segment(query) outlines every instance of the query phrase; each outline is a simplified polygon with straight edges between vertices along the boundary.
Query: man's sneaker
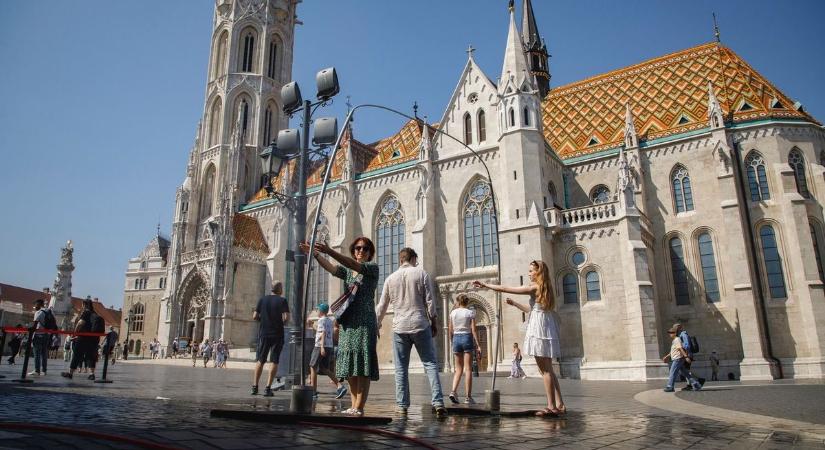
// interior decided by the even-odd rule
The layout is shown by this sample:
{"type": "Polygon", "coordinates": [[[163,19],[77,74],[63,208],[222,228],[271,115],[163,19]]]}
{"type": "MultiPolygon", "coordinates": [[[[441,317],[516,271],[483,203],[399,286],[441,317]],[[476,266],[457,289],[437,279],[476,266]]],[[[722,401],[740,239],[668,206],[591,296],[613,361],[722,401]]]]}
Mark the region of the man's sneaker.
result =
{"type": "Polygon", "coordinates": [[[436,416],[441,417],[445,417],[448,415],[448,411],[444,405],[439,405],[435,407],[435,410],[436,416]]]}
{"type": "Polygon", "coordinates": [[[63,372],[62,371],[61,376],[65,378],[72,379],[73,375],[71,372],[63,372]]]}
{"type": "Polygon", "coordinates": [[[339,388],[336,391],[335,399],[340,399],[344,397],[344,396],[348,391],[347,387],[343,384],[341,384],[339,388]]]}
{"type": "Polygon", "coordinates": [[[448,397],[454,405],[459,403],[457,396],[458,395],[454,392],[451,392],[448,396],[448,397]]]}
{"type": "Polygon", "coordinates": [[[253,385],[251,389],[251,395],[257,395],[258,393],[258,387],[257,385],[253,385]]]}
{"type": "Polygon", "coordinates": [[[274,396],[274,394],[272,388],[268,387],[266,387],[263,395],[265,396],[263,397],[270,397],[274,396]]]}
{"type": "Polygon", "coordinates": [[[93,380],[91,381],[95,380],[95,376],[93,372],[92,374],[88,376],[88,380],[93,380]]]}
{"type": "Polygon", "coordinates": [[[693,387],[689,384],[687,385],[680,390],[684,391],[692,391],[693,389],[693,387]]]}
{"type": "Polygon", "coordinates": [[[662,390],[665,392],[674,392],[674,389],[671,387],[667,387],[662,390]]]}
{"type": "Polygon", "coordinates": [[[274,391],[278,391],[286,389],[285,388],[285,383],[275,380],[269,388],[274,391]]]}
{"type": "Polygon", "coordinates": [[[474,404],[476,403],[474,399],[470,396],[467,396],[464,401],[465,404],[474,404]]]}
{"type": "Polygon", "coordinates": [[[32,371],[27,374],[29,376],[40,376],[40,372],[36,371],[32,371]]]}

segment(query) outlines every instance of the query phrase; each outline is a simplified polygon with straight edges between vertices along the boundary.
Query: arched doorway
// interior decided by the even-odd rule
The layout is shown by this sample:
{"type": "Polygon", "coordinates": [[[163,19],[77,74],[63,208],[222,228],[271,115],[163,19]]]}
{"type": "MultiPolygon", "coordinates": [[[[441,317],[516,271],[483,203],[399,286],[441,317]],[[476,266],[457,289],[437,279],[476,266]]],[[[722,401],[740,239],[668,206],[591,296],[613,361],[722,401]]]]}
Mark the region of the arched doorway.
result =
{"type": "Polygon", "coordinates": [[[481,350],[481,357],[478,362],[478,367],[480,372],[488,370],[489,365],[489,359],[492,352],[491,345],[491,337],[493,328],[490,321],[490,317],[485,308],[483,303],[478,299],[468,296],[470,300],[468,308],[475,311],[476,331],[479,341],[479,347],[481,350]]]}
{"type": "Polygon", "coordinates": [[[211,297],[209,290],[202,277],[198,274],[194,274],[186,284],[183,293],[181,305],[178,337],[186,337],[190,343],[203,341],[204,336],[204,319],[207,305],[211,297]]]}

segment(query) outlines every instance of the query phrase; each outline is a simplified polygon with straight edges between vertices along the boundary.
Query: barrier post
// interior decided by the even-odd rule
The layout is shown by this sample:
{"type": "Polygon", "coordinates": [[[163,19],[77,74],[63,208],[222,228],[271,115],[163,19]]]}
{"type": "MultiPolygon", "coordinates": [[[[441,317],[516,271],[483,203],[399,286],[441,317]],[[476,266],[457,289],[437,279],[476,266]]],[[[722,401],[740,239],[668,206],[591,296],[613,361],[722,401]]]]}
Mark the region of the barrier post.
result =
{"type": "Polygon", "coordinates": [[[30,327],[28,333],[28,338],[26,348],[25,347],[24,359],[21,376],[19,379],[11,380],[15,382],[26,383],[31,383],[34,381],[26,378],[28,366],[29,359],[31,355],[31,350],[33,338],[35,331],[35,327],[30,327]]]}
{"type": "Polygon", "coordinates": [[[102,375],[101,379],[94,380],[94,383],[112,383],[112,380],[106,379],[108,366],[109,357],[111,349],[107,348],[107,344],[104,344],[104,352],[103,350],[104,361],[102,375]]]}
{"type": "MultiPolygon", "coordinates": [[[[7,334],[5,330],[6,329],[2,329],[2,333],[0,335],[0,359],[5,355],[3,355],[3,351],[5,348],[6,338],[7,334]]],[[[0,375],[0,378],[7,378],[3,375],[0,375]]],[[[0,364],[2,364],[2,361],[0,360],[0,364]]]]}

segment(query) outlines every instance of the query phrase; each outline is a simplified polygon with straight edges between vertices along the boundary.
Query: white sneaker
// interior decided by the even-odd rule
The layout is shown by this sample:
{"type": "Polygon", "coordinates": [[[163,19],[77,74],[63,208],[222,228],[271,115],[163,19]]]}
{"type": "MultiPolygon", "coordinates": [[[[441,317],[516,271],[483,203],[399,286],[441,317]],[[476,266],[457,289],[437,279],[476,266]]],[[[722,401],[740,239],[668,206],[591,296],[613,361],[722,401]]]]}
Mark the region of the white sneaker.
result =
{"type": "Polygon", "coordinates": [[[40,376],[40,372],[34,371],[27,373],[28,376],[40,376]]]}
{"type": "Polygon", "coordinates": [[[284,390],[285,388],[285,384],[284,382],[280,382],[276,380],[271,386],[271,389],[274,391],[284,390]]]}

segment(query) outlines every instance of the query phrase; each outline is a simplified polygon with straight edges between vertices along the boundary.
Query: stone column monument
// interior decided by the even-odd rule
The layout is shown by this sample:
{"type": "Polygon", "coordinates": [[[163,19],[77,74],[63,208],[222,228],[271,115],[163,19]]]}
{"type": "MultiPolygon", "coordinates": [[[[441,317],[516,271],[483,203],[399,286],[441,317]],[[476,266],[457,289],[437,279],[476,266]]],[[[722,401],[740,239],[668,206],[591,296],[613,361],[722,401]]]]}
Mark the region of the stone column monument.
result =
{"type": "Polygon", "coordinates": [[[49,302],[49,306],[55,315],[56,321],[61,329],[66,329],[71,319],[72,308],[71,299],[71,279],[74,268],[73,261],[73,247],[72,242],[70,239],[61,250],[61,255],[59,263],[57,265],[57,274],[52,291],[52,296],[49,302]]]}

